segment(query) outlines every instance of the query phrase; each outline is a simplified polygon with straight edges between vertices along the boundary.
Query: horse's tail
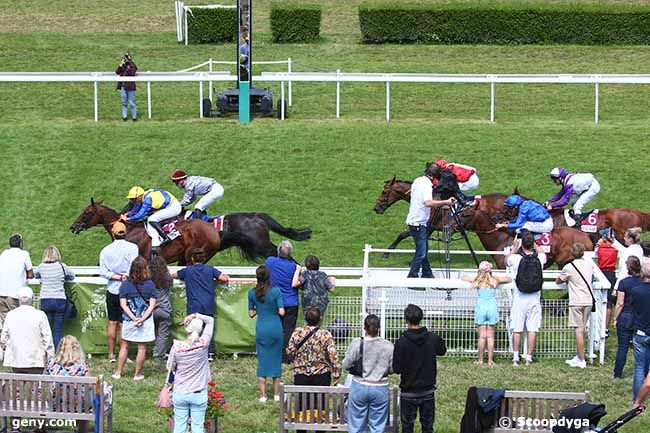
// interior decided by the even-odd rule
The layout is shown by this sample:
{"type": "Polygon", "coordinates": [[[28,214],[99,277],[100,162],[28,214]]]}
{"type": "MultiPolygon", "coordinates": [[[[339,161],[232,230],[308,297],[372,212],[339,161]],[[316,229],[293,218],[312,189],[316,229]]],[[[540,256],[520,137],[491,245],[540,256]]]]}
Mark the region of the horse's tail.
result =
{"type": "Polygon", "coordinates": [[[297,228],[285,227],[282,225],[269,215],[265,213],[258,213],[259,217],[267,224],[269,230],[288,238],[294,240],[298,241],[302,241],[307,240],[311,238],[312,230],[309,228],[297,228]]]}
{"type": "Polygon", "coordinates": [[[259,248],[258,243],[253,240],[249,235],[239,232],[227,232],[221,231],[220,234],[221,241],[220,250],[224,250],[231,247],[235,246],[239,248],[242,258],[252,262],[260,262],[266,258],[265,251],[259,248]]]}

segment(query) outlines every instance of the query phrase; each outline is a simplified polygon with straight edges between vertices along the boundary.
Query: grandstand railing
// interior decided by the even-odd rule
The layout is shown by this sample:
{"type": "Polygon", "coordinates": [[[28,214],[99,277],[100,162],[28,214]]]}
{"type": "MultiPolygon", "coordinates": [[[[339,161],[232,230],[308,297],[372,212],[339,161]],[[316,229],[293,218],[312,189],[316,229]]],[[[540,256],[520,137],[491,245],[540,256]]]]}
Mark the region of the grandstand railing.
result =
{"type": "MultiPolygon", "coordinates": [[[[495,84],[593,84],[595,93],[594,121],[598,124],[600,115],[600,84],[650,84],[650,74],[438,74],[396,73],[344,73],[339,70],[330,73],[292,72],[265,72],[258,76],[253,76],[253,81],[266,82],[280,82],[281,115],[284,120],[285,83],[288,83],[290,90],[292,82],[328,82],[336,84],[336,118],[340,118],[340,83],[384,83],[386,96],[386,121],[390,120],[391,112],[390,105],[390,83],[461,83],[490,84],[490,122],[495,122],[495,84]]],[[[94,87],[94,119],[98,122],[98,83],[123,81],[146,82],[147,86],[149,119],[151,115],[151,82],[199,82],[199,116],[202,117],[203,83],[215,81],[236,82],[238,77],[226,71],[203,72],[143,72],[134,77],[120,77],[111,72],[81,72],[77,73],[37,72],[0,72],[0,82],[92,82],[94,87]]]]}

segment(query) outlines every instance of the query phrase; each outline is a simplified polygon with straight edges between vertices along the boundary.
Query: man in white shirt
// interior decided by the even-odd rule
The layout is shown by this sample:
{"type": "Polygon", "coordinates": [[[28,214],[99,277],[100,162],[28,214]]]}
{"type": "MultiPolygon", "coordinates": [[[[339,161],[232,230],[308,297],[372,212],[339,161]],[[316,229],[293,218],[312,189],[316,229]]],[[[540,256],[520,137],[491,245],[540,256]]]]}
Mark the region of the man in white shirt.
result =
{"type": "Polygon", "coordinates": [[[561,273],[556,279],[556,284],[568,283],[569,306],[568,319],[568,326],[575,329],[577,354],[574,358],[566,361],[569,366],[583,369],[586,368],[585,351],[585,330],[588,326],[594,300],[592,294],[591,287],[593,276],[594,266],[592,261],[583,259],[585,247],[582,243],[577,242],[573,244],[571,252],[574,260],[564,266],[561,273]]]}
{"type": "Polygon", "coordinates": [[[0,326],[4,325],[5,318],[8,312],[18,307],[18,290],[27,285],[27,279],[34,277],[31,260],[28,252],[23,249],[23,240],[21,234],[15,234],[10,237],[9,242],[10,248],[4,251],[0,255],[0,326]]]}
{"type": "Polygon", "coordinates": [[[522,333],[526,330],[527,334],[527,352],[524,356],[526,365],[531,364],[536,341],[536,335],[541,325],[541,282],[538,290],[532,292],[528,291],[524,292],[517,285],[517,278],[520,265],[524,255],[529,256],[536,255],[541,267],[537,269],[540,273],[547,260],[546,255],[539,246],[535,243],[533,233],[527,232],[522,235],[521,239],[515,239],[510,253],[506,258],[508,268],[516,285],[513,291],[513,299],[511,309],[510,324],[513,334],[513,365],[518,367],[520,360],[519,353],[522,333]]]}
{"type": "Polygon", "coordinates": [[[430,163],[427,167],[423,176],[416,178],[413,182],[411,188],[411,197],[408,216],[405,220],[415,244],[415,252],[407,278],[418,278],[421,269],[421,278],[433,278],[433,274],[431,268],[428,258],[428,239],[429,235],[428,224],[430,217],[431,207],[445,205],[453,205],[453,199],[441,200],[432,200],[433,179],[439,178],[441,169],[436,163],[430,163]]]}
{"type": "Polygon", "coordinates": [[[48,320],[44,312],[33,307],[33,292],[28,286],[18,289],[19,307],[7,313],[5,325],[0,336],[0,345],[5,352],[3,366],[12,368],[14,373],[31,374],[42,374],[45,367],[54,360],[55,354],[52,336],[48,320]]]}
{"type": "Polygon", "coordinates": [[[114,239],[112,243],[102,249],[99,260],[100,268],[100,275],[108,280],[106,296],[106,305],[108,320],[107,336],[108,356],[110,362],[115,362],[115,340],[119,333],[119,325],[122,321],[122,311],[120,306],[119,293],[120,284],[127,279],[130,269],[132,261],[139,255],[139,250],[136,244],[124,240],[127,231],[125,226],[122,222],[118,221],[113,224],[111,229],[114,239]]]}

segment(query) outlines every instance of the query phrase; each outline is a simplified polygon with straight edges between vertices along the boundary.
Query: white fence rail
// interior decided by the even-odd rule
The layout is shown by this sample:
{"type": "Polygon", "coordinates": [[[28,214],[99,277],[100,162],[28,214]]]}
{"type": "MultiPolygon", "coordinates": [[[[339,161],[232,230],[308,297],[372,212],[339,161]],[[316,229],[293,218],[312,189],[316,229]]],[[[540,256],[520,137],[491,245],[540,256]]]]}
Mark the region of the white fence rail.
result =
{"type": "MultiPolygon", "coordinates": [[[[415,74],[393,73],[343,73],[339,71],[329,73],[285,72],[263,72],[260,76],[253,76],[253,81],[264,82],[279,82],[281,89],[281,113],[284,120],[284,105],[285,83],[289,85],[289,105],[291,105],[291,90],[293,82],[328,82],[336,84],[336,118],[340,118],[340,91],[341,83],[384,83],[386,90],[386,121],[390,121],[391,113],[390,83],[459,83],[490,84],[490,122],[495,122],[496,96],[495,85],[500,84],[580,84],[594,85],[595,96],[594,121],[598,124],[600,115],[600,84],[650,84],[650,74],[468,74],[415,74]]],[[[112,73],[98,72],[65,73],[47,72],[24,73],[18,72],[0,72],[0,82],[92,82],[94,86],[94,119],[98,122],[98,83],[124,81],[147,82],[148,91],[149,117],[151,117],[151,100],[150,83],[155,82],[199,82],[199,116],[203,117],[202,105],[203,93],[203,83],[215,81],[235,82],[238,78],[228,72],[143,72],[134,77],[120,77],[112,73]]]]}

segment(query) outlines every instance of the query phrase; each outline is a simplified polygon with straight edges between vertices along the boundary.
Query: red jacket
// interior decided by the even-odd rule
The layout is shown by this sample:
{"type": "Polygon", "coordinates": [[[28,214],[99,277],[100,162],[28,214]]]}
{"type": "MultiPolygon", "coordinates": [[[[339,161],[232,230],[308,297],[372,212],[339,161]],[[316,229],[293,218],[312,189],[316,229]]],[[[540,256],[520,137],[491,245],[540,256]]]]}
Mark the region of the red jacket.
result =
{"type": "Polygon", "coordinates": [[[449,163],[443,159],[439,159],[434,162],[438,165],[443,169],[447,169],[451,170],[456,177],[459,183],[463,183],[468,181],[470,177],[476,173],[476,171],[474,168],[460,164],[453,163],[449,163]]]}
{"type": "Polygon", "coordinates": [[[617,262],[618,254],[617,250],[613,246],[610,242],[602,242],[596,247],[596,251],[598,256],[598,266],[601,270],[606,271],[615,271],[617,262]]]}
{"type": "MultiPolygon", "coordinates": [[[[137,71],[137,67],[133,61],[129,61],[129,62],[123,65],[119,65],[115,71],[117,75],[124,76],[135,76],[137,71]]],[[[136,90],[136,82],[117,82],[117,90],[123,88],[128,91],[136,90]]]]}

